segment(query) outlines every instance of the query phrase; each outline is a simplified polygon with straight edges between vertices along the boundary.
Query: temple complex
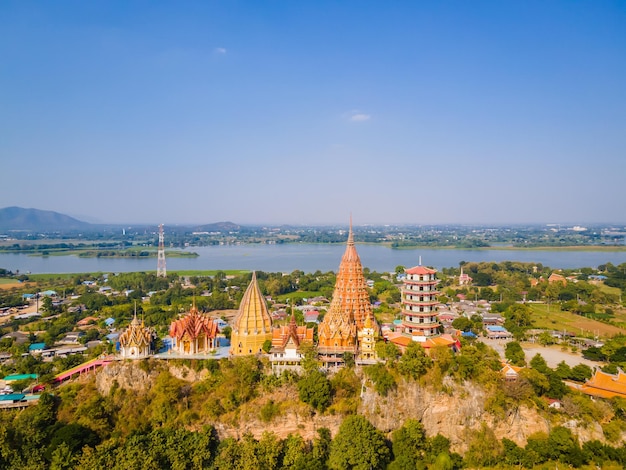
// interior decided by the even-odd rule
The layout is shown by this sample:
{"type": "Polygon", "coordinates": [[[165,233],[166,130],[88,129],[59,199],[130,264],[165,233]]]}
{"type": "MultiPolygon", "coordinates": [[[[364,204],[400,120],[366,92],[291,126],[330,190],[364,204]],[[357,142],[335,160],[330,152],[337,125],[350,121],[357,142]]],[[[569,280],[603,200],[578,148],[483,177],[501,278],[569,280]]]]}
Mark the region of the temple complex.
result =
{"type": "Polygon", "coordinates": [[[355,247],[352,229],[352,223],[350,223],[347,245],[338,270],[334,291],[330,306],[318,329],[318,351],[320,359],[326,367],[337,367],[343,365],[343,354],[348,353],[354,354],[355,358],[359,357],[359,339],[367,338],[364,344],[368,344],[366,356],[371,360],[376,358],[372,347],[379,330],[374,317],[367,286],[361,262],[355,247]],[[368,320],[369,329],[373,329],[373,333],[359,333],[365,326],[366,320],[368,320]]]}
{"type": "Polygon", "coordinates": [[[187,315],[173,322],[170,327],[170,336],[172,339],[172,351],[176,352],[182,355],[208,354],[214,351],[219,346],[218,333],[218,326],[216,322],[207,316],[200,313],[196,307],[194,302],[192,307],[187,315]]]}
{"type": "Polygon", "coordinates": [[[119,339],[120,348],[119,353],[121,358],[138,359],[148,357],[152,352],[153,343],[156,336],[155,332],[150,328],[144,326],[143,320],[139,321],[137,317],[136,308],[135,309],[134,317],[127,329],[119,335],[119,339]]]}
{"type": "Polygon", "coordinates": [[[258,284],[255,271],[253,272],[252,279],[241,301],[238,313],[232,327],[230,355],[245,355],[261,353],[264,342],[272,339],[272,321],[264,298],[258,284]]]}
{"type": "Polygon", "coordinates": [[[298,326],[293,313],[289,323],[273,330],[272,337],[272,348],[270,352],[270,360],[273,372],[278,375],[287,370],[291,370],[297,373],[301,372],[301,361],[303,357],[303,353],[301,347],[305,344],[313,345],[314,328],[308,328],[305,326],[298,326]]]}

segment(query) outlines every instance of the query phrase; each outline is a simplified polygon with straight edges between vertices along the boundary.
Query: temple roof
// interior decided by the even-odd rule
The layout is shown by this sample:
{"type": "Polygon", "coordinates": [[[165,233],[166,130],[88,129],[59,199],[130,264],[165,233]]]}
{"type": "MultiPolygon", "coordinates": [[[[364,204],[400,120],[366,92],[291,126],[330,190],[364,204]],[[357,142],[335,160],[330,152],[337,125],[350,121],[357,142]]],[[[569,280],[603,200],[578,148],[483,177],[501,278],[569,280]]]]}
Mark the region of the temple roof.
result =
{"type": "Polygon", "coordinates": [[[207,316],[199,313],[195,305],[195,301],[189,312],[186,316],[173,322],[170,327],[170,336],[177,338],[178,341],[186,335],[191,339],[196,339],[202,334],[208,337],[215,338],[218,333],[218,328],[217,323],[207,316]]]}
{"type": "Polygon", "coordinates": [[[141,346],[150,344],[153,338],[153,331],[149,328],[145,327],[143,321],[139,321],[137,317],[136,310],[133,319],[127,329],[119,335],[118,341],[119,340],[121,346],[128,346],[132,345],[141,346]]]}
{"type": "Polygon", "coordinates": [[[611,398],[617,396],[626,398],[626,375],[620,368],[616,375],[606,373],[598,369],[597,368],[592,378],[587,381],[581,388],[581,392],[591,395],[606,398],[611,398]]]}
{"type": "Polygon", "coordinates": [[[435,274],[437,271],[433,269],[428,268],[424,266],[419,265],[412,268],[407,269],[404,271],[408,274],[416,274],[420,275],[431,274],[435,274]]]}
{"type": "Polygon", "coordinates": [[[242,298],[238,313],[233,324],[233,331],[255,334],[258,333],[268,333],[271,331],[272,321],[263,295],[258,284],[255,271],[253,272],[252,279],[242,298]]]}
{"type": "Polygon", "coordinates": [[[280,349],[284,349],[291,338],[298,348],[302,342],[313,342],[314,329],[303,326],[297,326],[293,313],[291,319],[288,325],[284,325],[274,329],[272,332],[272,347],[280,349]]]}

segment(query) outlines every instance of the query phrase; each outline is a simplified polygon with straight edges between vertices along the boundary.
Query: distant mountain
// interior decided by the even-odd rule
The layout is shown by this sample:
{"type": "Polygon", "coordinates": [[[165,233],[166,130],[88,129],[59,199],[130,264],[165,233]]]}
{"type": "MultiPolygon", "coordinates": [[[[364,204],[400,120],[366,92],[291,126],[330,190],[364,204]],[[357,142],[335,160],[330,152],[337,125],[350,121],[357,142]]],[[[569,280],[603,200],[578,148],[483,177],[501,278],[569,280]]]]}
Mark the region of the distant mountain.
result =
{"type": "Polygon", "coordinates": [[[5,231],[38,231],[42,232],[63,231],[85,230],[94,228],[92,224],[84,222],[69,216],[55,212],[29,208],[11,207],[0,209],[0,230],[5,231]]]}

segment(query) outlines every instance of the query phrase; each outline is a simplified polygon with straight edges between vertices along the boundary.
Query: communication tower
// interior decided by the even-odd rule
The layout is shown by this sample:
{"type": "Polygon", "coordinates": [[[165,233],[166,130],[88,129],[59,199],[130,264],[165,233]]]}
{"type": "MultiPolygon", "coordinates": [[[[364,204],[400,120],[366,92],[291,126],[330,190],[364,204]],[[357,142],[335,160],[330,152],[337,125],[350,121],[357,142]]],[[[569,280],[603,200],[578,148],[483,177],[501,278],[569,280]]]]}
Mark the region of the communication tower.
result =
{"type": "Polygon", "coordinates": [[[163,224],[159,224],[159,239],[157,261],[157,277],[166,277],[166,262],[165,258],[164,237],[163,224]]]}

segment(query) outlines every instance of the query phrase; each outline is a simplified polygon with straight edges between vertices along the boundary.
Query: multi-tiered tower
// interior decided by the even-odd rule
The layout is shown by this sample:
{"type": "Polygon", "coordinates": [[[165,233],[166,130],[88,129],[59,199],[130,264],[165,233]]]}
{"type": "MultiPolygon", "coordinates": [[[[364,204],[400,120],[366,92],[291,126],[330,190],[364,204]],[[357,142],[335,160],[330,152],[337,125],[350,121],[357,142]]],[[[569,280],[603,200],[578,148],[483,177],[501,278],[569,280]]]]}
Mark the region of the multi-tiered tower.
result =
{"type": "Polygon", "coordinates": [[[159,224],[159,239],[157,261],[157,277],[166,277],[166,263],[165,258],[164,237],[163,224],[159,224]]]}
{"type": "Polygon", "coordinates": [[[241,301],[238,313],[232,326],[230,354],[238,356],[261,353],[265,341],[272,341],[272,323],[265,300],[258,284],[255,271],[253,272],[252,279],[241,301]]]}
{"type": "Polygon", "coordinates": [[[439,294],[436,287],[439,281],[436,278],[436,270],[419,265],[406,270],[406,275],[402,292],[402,304],[403,326],[404,332],[416,336],[434,336],[439,334],[440,322],[439,324],[436,308],[438,301],[437,297],[439,294]]]}
{"type": "Polygon", "coordinates": [[[370,327],[374,326],[375,332],[379,331],[375,321],[361,262],[355,247],[352,229],[352,221],[350,226],[346,250],[340,263],[330,307],[318,329],[318,349],[319,357],[326,366],[330,367],[341,366],[343,362],[343,355],[347,352],[357,356],[359,352],[359,331],[363,329],[368,318],[370,327]]]}
{"type": "Polygon", "coordinates": [[[137,359],[148,357],[152,352],[152,347],[156,336],[155,332],[151,328],[145,327],[143,320],[138,320],[135,305],[135,311],[133,319],[127,329],[119,335],[120,355],[122,358],[137,359]]]}

